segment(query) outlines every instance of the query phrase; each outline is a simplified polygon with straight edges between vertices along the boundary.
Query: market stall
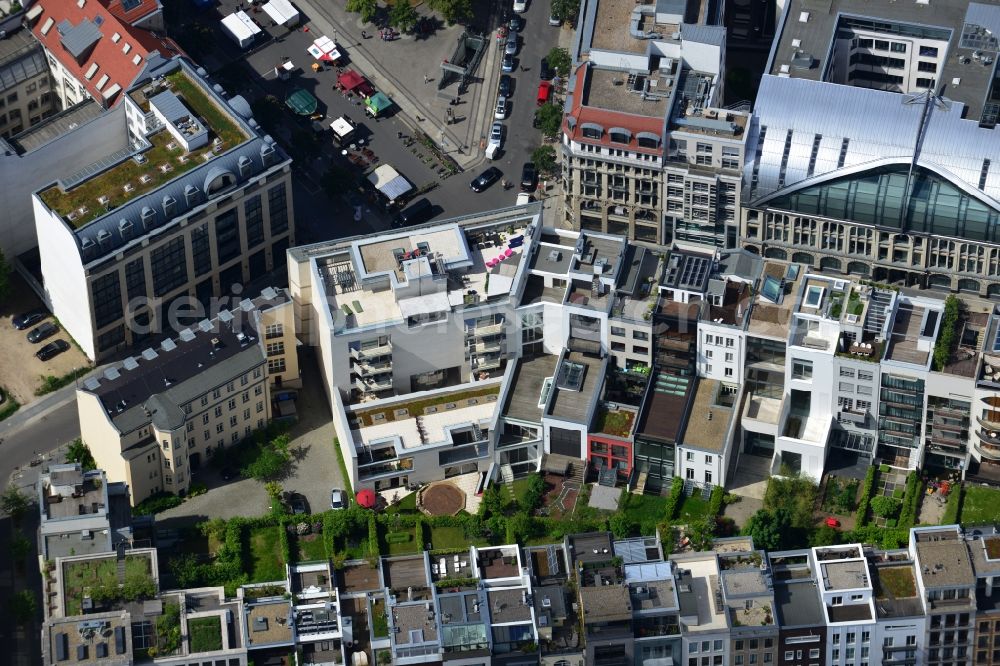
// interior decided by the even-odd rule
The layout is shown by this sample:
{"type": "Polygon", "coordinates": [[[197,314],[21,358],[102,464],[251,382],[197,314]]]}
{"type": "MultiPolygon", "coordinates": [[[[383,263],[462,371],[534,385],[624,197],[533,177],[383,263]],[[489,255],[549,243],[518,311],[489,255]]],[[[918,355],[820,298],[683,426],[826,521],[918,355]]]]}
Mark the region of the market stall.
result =
{"type": "Polygon", "coordinates": [[[249,48],[259,34],[263,33],[261,29],[244,11],[238,11],[224,17],[221,21],[221,25],[224,31],[243,49],[249,48]]]}
{"type": "Polygon", "coordinates": [[[375,169],[368,177],[368,181],[373,185],[378,192],[384,196],[390,205],[394,204],[399,198],[412,190],[413,188],[409,181],[391,166],[384,164],[375,169]]]}
{"type": "Polygon", "coordinates": [[[298,115],[307,116],[314,114],[318,106],[318,100],[311,94],[307,91],[302,89],[295,89],[285,100],[285,105],[298,115]]]}
{"type": "Polygon", "coordinates": [[[300,14],[293,4],[287,0],[271,0],[261,7],[276,24],[291,27],[298,25],[300,18],[300,14]]]}
{"type": "Polygon", "coordinates": [[[342,57],[335,42],[326,36],[322,36],[314,41],[306,50],[312,56],[317,60],[324,62],[337,62],[342,57]]]}
{"type": "Polygon", "coordinates": [[[393,100],[381,92],[377,92],[365,100],[366,112],[374,118],[381,117],[387,110],[393,106],[393,100]]]}
{"type": "Polygon", "coordinates": [[[365,98],[370,97],[376,93],[374,86],[363,76],[353,70],[348,70],[339,75],[338,80],[338,84],[341,89],[347,92],[355,92],[365,98]]]}

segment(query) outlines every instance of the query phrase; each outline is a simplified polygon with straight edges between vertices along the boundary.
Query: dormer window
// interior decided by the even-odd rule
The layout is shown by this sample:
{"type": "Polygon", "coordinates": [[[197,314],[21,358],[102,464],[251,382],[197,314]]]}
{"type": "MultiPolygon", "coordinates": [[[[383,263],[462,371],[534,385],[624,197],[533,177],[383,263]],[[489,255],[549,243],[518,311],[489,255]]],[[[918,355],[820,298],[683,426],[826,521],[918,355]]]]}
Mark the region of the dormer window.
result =
{"type": "Polygon", "coordinates": [[[603,127],[594,123],[581,123],[581,133],[584,138],[591,139],[600,140],[603,136],[604,131],[603,127]]]}
{"type": "Polygon", "coordinates": [[[647,132],[638,132],[636,136],[637,145],[642,148],[648,148],[657,149],[660,147],[661,141],[659,136],[655,134],[647,132]]]}
{"type": "Polygon", "coordinates": [[[631,140],[632,135],[630,131],[626,129],[618,127],[614,127],[609,130],[609,137],[611,142],[622,144],[629,144],[631,140]]]}

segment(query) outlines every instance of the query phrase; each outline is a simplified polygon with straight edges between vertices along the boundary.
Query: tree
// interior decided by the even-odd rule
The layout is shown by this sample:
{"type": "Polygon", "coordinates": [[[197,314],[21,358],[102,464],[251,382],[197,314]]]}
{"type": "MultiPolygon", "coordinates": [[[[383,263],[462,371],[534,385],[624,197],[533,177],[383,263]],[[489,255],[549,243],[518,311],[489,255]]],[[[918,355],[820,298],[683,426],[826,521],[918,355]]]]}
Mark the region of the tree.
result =
{"type": "Polygon", "coordinates": [[[744,534],[753,538],[755,548],[769,550],[777,550],[783,546],[785,537],[783,532],[790,528],[790,516],[786,509],[780,508],[774,511],[766,509],[761,509],[751,516],[743,530],[744,534]]]}
{"type": "Polygon", "coordinates": [[[840,542],[841,536],[839,531],[829,525],[823,524],[811,534],[809,545],[816,547],[836,545],[840,542]]]}
{"type": "Polygon", "coordinates": [[[31,541],[18,531],[12,538],[9,545],[11,559],[20,567],[23,563],[23,559],[28,555],[31,550],[31,541]]]}
{"type": "Polygon", "coordinates": [[[560,132],[563,116],[562,108],[559,105],[549,102],[537,108],[535,115],[535,124],[542,132],[547,137],[554,138],[558,136],[560,132]]]}
{"type": "Polygon", "coordinates": [[[539,173],[544,174],[551,174],[554,170],[556,166],[556,160],[555,149],[549,145],[541,145],[532,154],[532,159],[539,173]]]}
{"type": "Polygon", "coordinates": [[[268,132],[273,133],[275,128],[277,127],[283,115],[281,103],[279,99],[273,95],[266,95],[265,97],[255,100],[251,105],[254,118],[268,132]]]}
{"type": "Polygon", "coordinates": [[[25,625],[32,619],[35,614],[37,606],[35,598],[31,591],[27,590],[22,590],[9,598],[8,603],[11,613],[17,625],[25,625]]]}
{"type": "Polygon", "coordinates": [[[611,531],[616,539],[625,539],[631,536],[636,526],[635,522],[625,513],[620,511],[611,516],[609,520],[609,527],[611,531]]]}
{"type": "Polygon", "coordinates": [[[96,462],[88,446],[79,437],[69,445],[66,456],[67,461],[79,463],[85,472],[96,469],[96,462]]]}
{"type": "Polygon", "coordinates": [[[11,268],[9,264],[8,264],[2,251],[0,251],[0,304],[4,303],[10,294],[11,286],[10,282],[11,268]]]}
{"type": "Polygon", "coordinates": [[[530,515],[534,513],[541,506],[545,491],[545,483],[542,475],[537,473],[530,476],[527,481],[527,488],[523,495],[521,509],[530,515]]]}
{"type": "Polygon", "coordinates": [[[472,4],[471,0],[430,0],[430,7],[435,11],[439,12],[445,19],[449,25],[468,20],[472,17],[472,4]]]}
{"type": "Polygon", "coordinates": [[[398,29],[403,32],[409,32],[413,30],[420,18],[418,14],[408,0],[395,0],[390,10],[388,20],[390,25],[398,29]]]}
{"type": "Polygon", "coordinates": [[[21,518],[27,510],[30,504],[30,498],[14,485],[10,485],[0,496],[0,511],[12,518],[15,523],[19,522],[21,518]]]}
{"type": "Polygon", "coordinates": [[[506,539],[508,543],[523,543],[529,539],[534,534],[535,522],[527,513],[519,512],[512,516],[507,520],[506,531],[506,539]]]}
{"type": "Polygon", "coordinates": [[[872,512],[876,515],[885,518],[892,518],[898,515],[902,505],[901,501],[893,497],[879,495],[871,499],[870,504],[872,512]]]}
{"type": "Polygon", "coordinates": [[[244,466],[241,472],[244,476],[251,477],[261,481],[273,480],[281,476],[286,472],[291,459],[289,448],[290,441],[287,435],[280,435],[267,444],[262,445],[256,459],[244,466]]]}
{"type": "Polygon", "coordinates": [[[374,18],[378,9],[377,0],[347,0],[346,9],[350,12],[359,13],[363,23],[370,23],[374,18]]]}
{"type": "Polygon", "coordinates": [[[579,9],[579,3],[575,0],[551,0],[551,12],[553,16],[572,25],[576,23],[579,9]]]}
{"type": "Polygon", "coordinates": [[[809,529],[813,523],[814,508],[816,503],[817,485],[809,477],[797,476],[789,476],[785,478],[771,477],[764,498],[764,508],[773,511],[781,508],[788,512],[791,526],[800,529],[809,529]]]}
{"type": "Polygon", "coordinates": [[[550,67],[554,69],[562,76],[567,75],[572,65],[571,57],[567,49],[556,46],[551,49],[547,56],[547,61],[550,67]]]}
{"type": "Polygon", "coordinates": [[[705,516],[691,522],[687,528],[686,533],[695,551],[704,551],[711,550],[713,543],[715,524],[715,516],[705,516]]]}

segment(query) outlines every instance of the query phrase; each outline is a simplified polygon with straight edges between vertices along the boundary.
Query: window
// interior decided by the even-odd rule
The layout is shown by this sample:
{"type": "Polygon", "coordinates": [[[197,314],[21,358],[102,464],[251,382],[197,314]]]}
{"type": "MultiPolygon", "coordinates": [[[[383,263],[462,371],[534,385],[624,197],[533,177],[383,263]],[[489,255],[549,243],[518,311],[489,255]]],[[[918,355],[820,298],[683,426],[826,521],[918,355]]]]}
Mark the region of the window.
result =
{"type": "Polygon", "coordinates": [[[861,642],[864,643],[869,643],[870,641],[870,632],[868,631],[863,631],[861,637],[861,642]]]}
{"type": "Polygon", "coordinates": [[[726,341],[725,346],[731,349],[734,345],[734,339],[732,338],[726,338],[726,341]]]}
{"type": "Polygon", "coordinates": [[[154,292],[158,296],[163,296],[183,285],[188,280],[184,237],[179,237],[171,240],[152,251],[150,255],[150,261],[154,292]]]}
{"type": "Polygon", "coordinates": [[[710,374],[712,371],[712,365],[710,364],[706,364],[705,368],[705,372],[710,374]]]}
{"type": "Polygon", "coordinates": [[[852,378],[855,377],[855,372],[853,369],[841,367],[840,370],[840,377],[848,377],[852,378]]]}
{"type": "Polygon", "coordinates": [[[938,57],[938,50],[936,47],[924,46],[919,46],[919,55],[922,57],[938,57]]]}
{"type": "Polygon", "coordinates": [[[262,401],[258,401],[256,407],[256,412],[258,413],[262,412],[264,408],[264,404],[262,401]]]}
{"type": "Polygon", "coordinates": [[[692,452],[688,451],[687,453],[686,451],[686,461],[691,462],[695,461],[695,456],[694,452],[692,452]]]}
{"type": "Polygon", "coordinates": [[[872,387],[860,385],[856,387],[857,394],[862,395],[872,395],[872,387]]]}
{"type": "Polygon", "coordinates": [[[726,352],[725,355],[725,361],[728,362],[733,362],[734,358],[734,354],[730,352],[726,352]]]}
{"type": "Polygon", "coordinates": [[[238,210],[234,207],[218,215],[215,220],[216,252],[218,265],[222,265],[241,255],[241,246],[240,229],[238,221],[238,210]]]}
{"type": "MultiPolygon", "coordinates": [[[[854,644],[856,641],[856,632],[848,632],[846,636],[846,642],[849,644],[854,644]]],[[[851,595],[851,600],[860,600],[862,595],[851,595]]]]}
{"type": "Polygon", "coordinates": [[[849,382],[839,382],[838,387],[840,392],[847,393],[854,393],[854,385],[849,382]]]}
{"type": "Polygon", "coordinates": [[[123,308],[120,290],[119,274],[117,270],[95,279],[92,285],[92,296],[95,314],[96,326],[101,329],[121,318],[123,314],[123,308]]]}
{"type": "Polygon", "coordinates": [[[936,73],[937,69],[937,64],[933,62],[920,61],[918,64],[918,71],[932,73],[936,73]]]}
{"type": "MultiPolygon", "coordinates": [[[[271,339],[283,336],[283,324],[280,323],[276,324],[270,324],[266,326],[265,333],[265,339],[271,339]]],[[[246,377],[244,377],[244,382],[246,381],[246,377]]]]}
{"type": "Polygon", "coordinates": [[[694,470],[690,468],[686,470],[686,479],[694,481],[694,470]]]}
{"type": "Polygon", "coordinates": [[[610,331],[610,335],[618,337],[625,337],[626,333],[624,327],[611,326],[610,331]]]}
{"type": "Polygon", "coordinates": [[[727,367],[724,370],[724,376],[730,378],[733,376],[733,368],[727,367]]]}
{"type": "Polygon", "coordinates": [[[713,351],[711,350],[706,350],[705,353],[705,357],[710,359],[713,358],[713,351]]]}
{"type": "Polygon", "coordinates": [[[840,650],[836,648],[834,648],[831,653],[832,659],[834,661],[839,661],[840,657],[840,650]]]}
{"type": "Polygon", "coordinates": [[[793,359],[792,368],[792,378],[799,380],[810,380],[812,377],[813,366],[811,361],[799,359],[793,359]]]}
{"type": "Polygon", "coordinates": [[[704,476],[704,480],[706,484],[711,484],[713,481],[713,476],[711,471],[705,471],[704,476]]]}
{"type": "Polygon", "coordinates": [[[270,357],[275,356],[279,356],[284,354],[284,341],[278,341],[280,342],[267,343],[266,347],[267,351],[267,355],[270,357]]]}
{"type": "Polygon", "coordinates": [[[207,425],[209,421],[209,416],[206,412],[202,417],[202,421],[203,425],[207,425]]]}
{"type": "Polygon", "coordinates": [[[286,185],[283,183],[272,188],[268,192],[268,207],[270,218],[270,227],[272,236],[280,235],[288,230],[288,219],[286,185]]]}
{"type": "Polygon", "coordinates": [[[647,341],[649,340],[649,336],[648,332],[639,330],[632,330],[632,340],[647,341]]]}
{"type": "Polygon", "coordinates": [[[221,434],[224,430],[224,424],[220,423],[216,425],[216,432],[221,434]]]}
{"type": "Polygon", "coordinates": [[[230,427],[234,427],[237,425],[238,419],[236,415],[230,417],[230,427]]]}
{"type": "Polygon", "coordinates": [[[851,410],[853,406],[853,399],[848,397],[840,396],[838,399],[838,407],[839,407],[845,410],[851,410]]]}
{"type": "Polygon", "coordinates": [[[794,651],[789,650],[785,650],[784,657],[786,661],[790,661],[794,659],[794,651]]]}
{"type": "Polygon", "coordinates": [[[857,374],[857,379],[864,381],[873,381],[873,373],[868,371],[859,370],[857,374]]]}
{"type": "Polygon", "coordinates": [[[809,652],[809,657],[810,659],[814,659],[819,658],[820,654],[819,655],[820,651],[818,648],[812,648],[809,652]]]}
{"type": "Polygon", "coordinates": [[[907,43],[892,42],[890,51],[898,53],[906,53],[907,47],[907,43]]]}
{"type": "MultiPolygon", "coordinates": [[[[834,606],[838,606],[843,604],[843,600],[842,596],[833,596],[831,599],[831,604],[834,606]]],[[[839,642],[840,635],[836,634],[834,637],[834,642],[835,644],[839,642]]]]}
{"type": "Polygon", "coordinates": [[[883,643],[883,647],[891,647],[893,646],[894,640],[892,636],[887,636],[886,638],[885,636],[883,643]]]}
{"type": "Polygon", "coordinates": [[[710,465],[712,464],[714,459],[712,455],[705,455],[705,463],[710,465]]]}
{"type": "Polygon", "coordinates": [[[217,418],[222,416],[222,407],[220,406],[216,406],[215,409],[214,413],[217,418]]]}
{"type": "Polygon", "coordinates": [[[713,641],[713,651],[719,651],[723,649],[723,641],[718,639],[713,641]]]}
{"type": "Polygon", "coordinates": [[[280,373],[285,371],[286,367],[285,359],[281,357],[274,359],[268,359],[268,369],[269,373],[280,373]]]}

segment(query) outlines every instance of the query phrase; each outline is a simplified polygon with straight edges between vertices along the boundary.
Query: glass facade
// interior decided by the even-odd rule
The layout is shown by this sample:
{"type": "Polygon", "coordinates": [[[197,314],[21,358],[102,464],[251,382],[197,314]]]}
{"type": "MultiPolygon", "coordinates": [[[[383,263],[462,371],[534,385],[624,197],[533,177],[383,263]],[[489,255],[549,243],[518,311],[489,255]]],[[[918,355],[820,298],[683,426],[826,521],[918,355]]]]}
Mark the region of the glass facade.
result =
{"type": "Polygon", "coordinates": [[[923,167],[915,167],[912,177],[908,181],[908,165],[898,164],[840,178],[777,197],[770,202],[769,206],[806,215],[815,215],[898,229],[950,236],[979,241],[1000,242],[1000,212],[964,192],[942,177],[923,167]]]}
{"type": "Polygon", "coordinates": [[[238,215],[238,210],[234,207],[216,216],[215,225],[217,264],[220,266],[240,256],[241,252],[241,242],[238,215]]]}
{"type": "Polygon", "coordinates": [[[188,276],[185,248],[185,241],[183,237],[176,237],[151,252],[151,269],[155,296],[162,296],[185,284],[188,276]]]}
{"type": "Polygon", "coordinates": [[[92,284],[92,298],[94,306],[96,327],[101,328],[121,318],[123,314],[123,307],[120,290],[119,272],[116,270],[95,280],[92,284]]]}
{"type": "Polygon", "coordinates": [[[281,234],[288,230],[289,226],[286,187],[284,183],[271,188],[268,192],[268,207],[270,218],[270,227],[272,236],[276,236],[281,234]]]}
{"type": "Polygon", "coordinates": [[[258,245],[264,241],[262,199],[260,194],[248,198],[245,202],[244,206],[246,223],[245,223],[248,248],[252,248],[258,245]]]}

